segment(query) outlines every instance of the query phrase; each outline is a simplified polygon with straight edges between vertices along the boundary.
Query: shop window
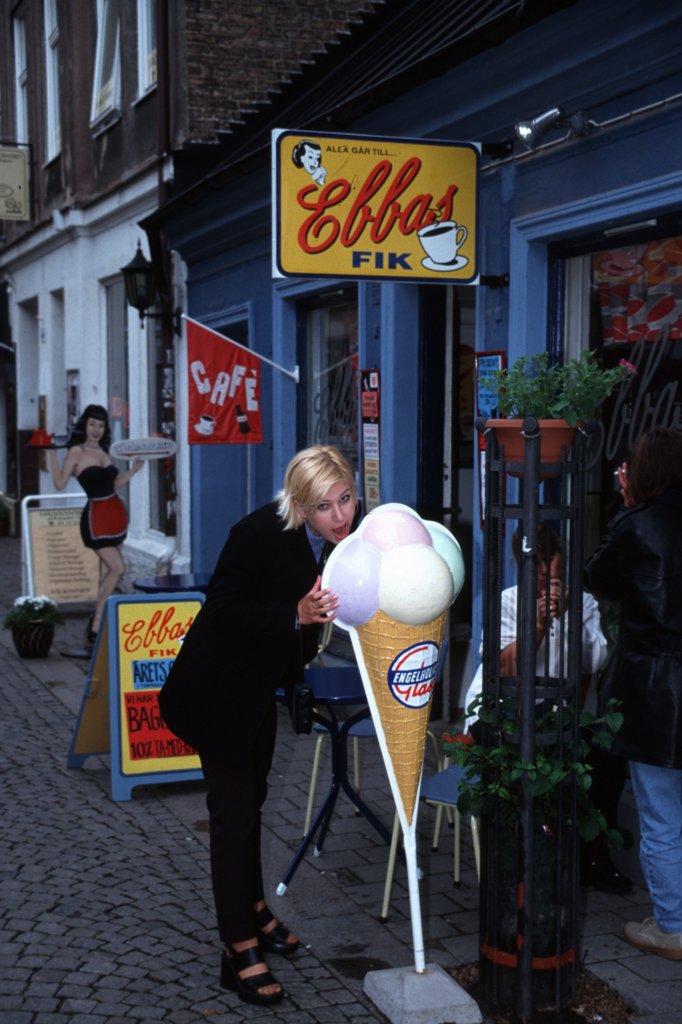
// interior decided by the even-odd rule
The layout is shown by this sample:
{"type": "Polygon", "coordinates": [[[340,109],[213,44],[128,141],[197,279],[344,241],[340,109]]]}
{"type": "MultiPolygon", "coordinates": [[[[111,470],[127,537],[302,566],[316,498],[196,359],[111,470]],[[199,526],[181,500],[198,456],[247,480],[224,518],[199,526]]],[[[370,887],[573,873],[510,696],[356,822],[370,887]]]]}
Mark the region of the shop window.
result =
{"type": "Polygon", "coordinates": [[[591,260],[591,301],[593,329],[596,343],[601,347],[605,365],[611,365],[624,358],[636,367],[638,373],[629,387],[625,386],[609,404],[610,419],[606,427],[604,442],[605,458],[610,461],[616,459],[636,441],[650,426],[667,426],[682,429],[682,237],[671,237],[641,244],[608,249],[593,254],[591,260]]]}
{"type": "Polygon", "coordinates": [[[336,446],[346,457],[354,470],[358,470],[358,322],[355,288],[336,292],[331,296],[317,296],[314,307],[309,305],[303,310],[304,346],[306,374],[303,394],[305,403],[301,423],[305,422],[306,437],[302,438],[303,444],[327,444],[336,446]]]}
{"type": "Polygon", "coordinates": [[[587,335],[589,348],[595,350],[603,366],[614,366],[624,358],[636,368],[636,375],[625,382],[600,410],[602,436],[599,453],[594,462],[590,485],[594,506],[592,521],[589,525],[589,542],[592,547],[606,522],[621,504],[613,480],[614,469],[646,430],[656,425],[682,429],[682,236],[670,237],[610,247],[567,261],[567,357],[576,355],[575,338],[581,333],[583,346],[587,335]],[[576,288],[576,267],[584,289],[576,288]],[[589,301],[580,301],[580,291],[589,301]]]}
{"type": "Polygon", "coordinates": [[[119,6],[117,0],[97,0],[97,40],[91,114],[91,125],[118,113],[120,106],[120,45],[119,41],[120,31],[119,6]]]}

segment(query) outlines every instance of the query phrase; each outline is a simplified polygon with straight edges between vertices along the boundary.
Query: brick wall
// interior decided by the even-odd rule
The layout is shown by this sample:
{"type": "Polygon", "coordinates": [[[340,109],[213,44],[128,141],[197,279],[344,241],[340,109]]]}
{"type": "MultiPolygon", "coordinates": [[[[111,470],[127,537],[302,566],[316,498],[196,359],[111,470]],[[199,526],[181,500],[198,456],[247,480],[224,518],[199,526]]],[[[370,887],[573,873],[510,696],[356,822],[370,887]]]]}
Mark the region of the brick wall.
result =
{"type": "Polygon", "coordinates": [[[185,50],[187,65],[187,129],[189,138],[195,141],[210,141],[218,131],[225,132],[261,106],[280,86],[289,82],[306,65],[347,37],[350,30],[368,14],[382,4],[384,0],[271,0],[262,3],[251,0],[186,0],[185,50]]]}

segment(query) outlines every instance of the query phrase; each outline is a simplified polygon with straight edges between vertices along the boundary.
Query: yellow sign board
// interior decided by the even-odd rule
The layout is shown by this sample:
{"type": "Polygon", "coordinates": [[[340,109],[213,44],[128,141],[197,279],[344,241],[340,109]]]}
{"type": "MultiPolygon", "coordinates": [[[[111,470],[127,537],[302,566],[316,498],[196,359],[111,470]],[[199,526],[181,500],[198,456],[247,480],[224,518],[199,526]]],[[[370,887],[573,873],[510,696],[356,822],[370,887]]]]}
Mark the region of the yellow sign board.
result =
{"type": "Polygon", "coordinates": [[[0,147],[0,220],[29,220],[28,153],[27,148],[17,147],[0,147]]]}
{"type": "Polygon", "coordinates": [[[121,769],[125,776],[166,771],[171,764],[176,769],[199,768],[196,751],[171,733],[161,717],[158,705],[158,694],[179,651],[182,642],[201,606],[197,600],[191,601],[180,595],[179,599],[159,599],[152,601],[131,603],[123,601],[118,604],[118,668],[121,769]]]}
{"type": "Polygon", "coordinates": [[[475,284],[479,276],[477,243],[479,144],[399,138],[311,134],[279,129],[272,135],[273,199],[273,275],[360,278],[475,284]]]}
{"type": "Polygon", "coordinates": [[[93,653],[81,705],[67,760],[67,768],[81,767],[88,756],[110,752],[112,796],[114,800],[128,800],[137,785],[200,779],[202,775],[199,758],[195,751],[172,733],[161,717],[157,698],[183,640],[203,602],[203,594],[187,592],[161,596],[139,595],[114,596],[108,599],[93,653]]]}

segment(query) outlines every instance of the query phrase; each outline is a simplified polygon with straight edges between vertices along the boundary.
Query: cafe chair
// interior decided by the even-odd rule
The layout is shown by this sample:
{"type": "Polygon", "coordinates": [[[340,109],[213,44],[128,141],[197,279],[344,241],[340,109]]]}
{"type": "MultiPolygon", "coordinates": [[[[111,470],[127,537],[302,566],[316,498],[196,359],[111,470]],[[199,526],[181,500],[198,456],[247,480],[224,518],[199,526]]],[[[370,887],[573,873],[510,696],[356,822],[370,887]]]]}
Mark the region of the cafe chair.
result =
{"type": "MultiPolygon", "coordinates": [[[[453,879],[456,886],[461,885],[461,817],[457,809],[460,785],[465,770],[459,765],[450,764],[435,774],[422,778],[419,797],[429,804],[438,807],[432,843],[432,850],[437,852],[438,847],[443,808],[451,810],[454,817],[454,860],[453,879]]],[[[386,875],[383,900],[380,918],[382,922],[387,921],[393,882],[398,846],[401,830],[399,818],[395,813],[393,830],[386,875]]],[[[477,877],[480,882],[480,841],[477,820],[471,815],[470,823],[477,877]]]]}

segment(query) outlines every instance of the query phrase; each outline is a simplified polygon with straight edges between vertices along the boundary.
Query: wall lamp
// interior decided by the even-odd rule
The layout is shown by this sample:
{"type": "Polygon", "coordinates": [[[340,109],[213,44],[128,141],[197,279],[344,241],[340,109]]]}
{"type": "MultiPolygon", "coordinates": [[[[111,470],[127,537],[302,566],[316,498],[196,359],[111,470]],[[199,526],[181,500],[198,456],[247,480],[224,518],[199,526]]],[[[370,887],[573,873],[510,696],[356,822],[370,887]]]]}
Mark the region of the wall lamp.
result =
{"type": "Polygon", "coordinates": [[[591,122],[586,121],[584,114],[580,111],[568,117],[562,108],[558,106],[549,109],[531,120],[520,122],[515,125],[515,136],[530,150],[534,150],[549,130],[567,128],[569,137],[581,136],[587,134],[591,122]]]}
{"type": "Polygon", "coordinates": [[[153,263],[145,259],[138,241],[137,252],[132,260],[124,267],[120,268],[123,275],[127,300],[129,305],[138,310],[140,317],[140,324],[143,325],[145,316],[171,323],[174,333],[180,337],[182,333],[181,328],[181,311],[178,307],[173,313],[166,311],[159,313],[150,313],[146,311],[156,303],[156,275],[153,263]]]}

